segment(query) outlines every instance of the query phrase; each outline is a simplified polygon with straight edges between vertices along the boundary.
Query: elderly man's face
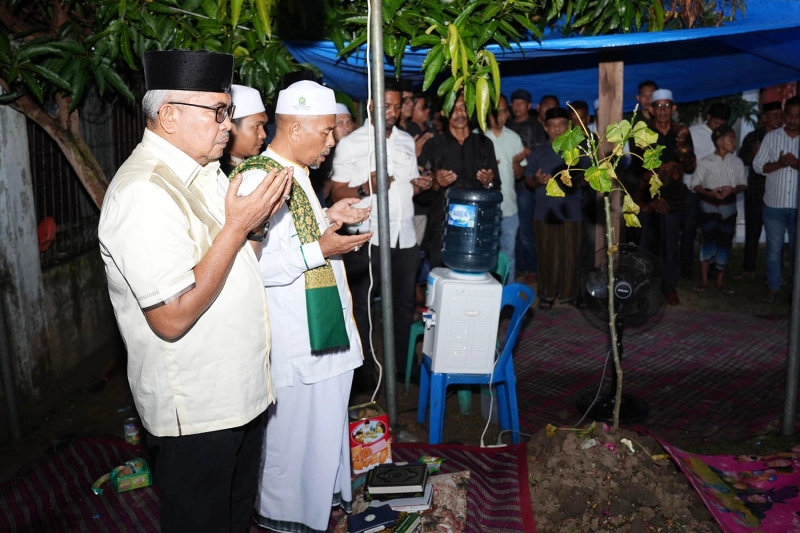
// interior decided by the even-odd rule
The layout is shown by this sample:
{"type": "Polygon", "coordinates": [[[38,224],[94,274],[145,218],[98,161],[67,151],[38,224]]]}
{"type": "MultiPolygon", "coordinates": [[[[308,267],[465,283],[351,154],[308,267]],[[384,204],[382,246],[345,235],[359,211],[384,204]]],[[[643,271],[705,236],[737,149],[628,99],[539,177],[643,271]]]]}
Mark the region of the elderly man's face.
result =
{"type": "Polygon", "coordinates": [[[238,127],[234,124],[232,125],[231,134],[232,139],[229,151],[231,155],[242,159],[255,156],[261,153],[266,135],[264,127],[267,121],[267,116],[265,112],[261,112],[249,116],[243,117],[238,127]]]}
{"type": "Polygon", "coordinates": [[[231,102],[230,95],[223,93],[187,92],[180,98],[182,103],[194,105],[165,104],[162,109],[169,105],[175,107],[176,132],[174,144],[202,166],[220,158],[229,140],[229,132],[231,128],[231,120],[229,115],[221,124],[216,122],[214,110],[193,106],[198,105],[212,107],[229,106],[231,102]]]}
{"type": "Polygon", "coordinates": [[[300,139],[298,143],[302,150],[301,154],[303,160],[298,162],[306,165],[312,169],[319,168],[320,165],[330,153],[331,149],[335,144],[333,132],[335,121],[335,115],[331,115],[311,116],[303,117],[300,139]]]}
{"type": "Polygon", "coordinates": [[[343,138],[352,132],[354,128],[354,123],[350,114],[348,113],[342,113],[336,115],[334,128],[333,132],[334,138],[337,143],[343,138]]]}
{"type": "Polygon", "coordinates": [[[451,128],[461,129],[469,126],[467,111],[463,93],[458,96],[456,101],[450,114],[448,123],[451,128]]]}
{"type": "Polygon", "coordinates": [[[669,123],[671,120],[671,116],[675,109],[674,103],[669,100],[659,100],[652,103],[653,112],[656,122],[663,124],[669,123]]]}

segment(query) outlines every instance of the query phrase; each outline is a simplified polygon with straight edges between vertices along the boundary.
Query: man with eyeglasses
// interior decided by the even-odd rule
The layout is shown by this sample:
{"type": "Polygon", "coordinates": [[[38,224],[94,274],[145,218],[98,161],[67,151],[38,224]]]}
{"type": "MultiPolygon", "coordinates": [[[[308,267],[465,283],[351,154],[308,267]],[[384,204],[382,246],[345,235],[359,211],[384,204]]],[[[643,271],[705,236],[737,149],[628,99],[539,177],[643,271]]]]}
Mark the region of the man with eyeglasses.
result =
{"type": "Polygon", "coordinates": [[[243,532],[249,529],[258,473],[265,409],[274,399],[268,356],[271,342],[267,306],[257,256],[265,223],[282,204],[291,184],[291,171],[272,172],[249,197],[238,197],[241,176],[229,183],[217,163],[227,143],[234,108],[230,98],[233,55],[202,51],[174,50],[146,52],[144,56],[145,94],[142,104],[147,126],[142,140],[114,177],[104,199],[99,222],[99,238],[112,304],[128,354],[128,379],[139,416],[150,435],[147,444],[158,449],[154,479],[161,492],[161,532],[243,532]]]}
{"type": "Polygon", "coordinates": [[[412,124],[412,119],[415,103],[415,99],[413,89],[413,82],[407,79],[403,79],[399,82],[401,90],[401,110],[397,125],[402,130],[410,133],[408,129],[412,124]]]}
{"type": "MultiPolygon", "coordinates": [[[[663,184],[658,197],[652,197],[649,192],[651,172],[641,167],[641,158],[633,158],[631,167],[640,178],[638,196],[638,201],[642,210],[639,218],[642,225],[642,237],[641,244],[652,249],[656,255],[661,257],[664,271],[666,298],[668,305],[678,305],[680,301],[677,292],[679,242],[684,203],[684,188],[683,175],[694,173],[696,162],[691,133],[688,128],[672,120],[672,115],[677,110],[671,90],[659,89],[652,93],[653,120],[649,124],[650,128],[659,135],[656,143],[665,147],[661,154],[662,164],[656,173],[663,184]],[[655,235],[660,236],[660,241],[656,245],[655,235]]],[[[644,151],[635,148],[641,157],[644,151]]]]}

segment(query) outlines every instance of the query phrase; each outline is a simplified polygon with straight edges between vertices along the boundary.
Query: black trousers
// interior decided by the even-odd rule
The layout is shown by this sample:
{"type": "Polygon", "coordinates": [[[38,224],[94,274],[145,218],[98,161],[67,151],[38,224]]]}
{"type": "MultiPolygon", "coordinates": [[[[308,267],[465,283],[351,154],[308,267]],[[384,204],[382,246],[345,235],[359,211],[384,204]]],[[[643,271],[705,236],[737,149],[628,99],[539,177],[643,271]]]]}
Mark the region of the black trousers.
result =
{"type": "MultiPolygon", "coordinates": [[[[415,245],[409,248],[391,248],[392,289],[394,324],[396,372],[401,373],[405,371],[409,334],[413,319],[415,304],[416,282],[420,261],[419,247],[415,245]]],[[[356,371],[356,375],[370,375],[374,370],[374,364],[369,347],[369,307],[375,296],[381,293],[380,247],[371,245],[373,285],[371,294],[369,294],[369,261],[366,246],[355,252],[350,252],[342,256],[346,269],[348,282],[353,300],[354,316],[364,351],[364,365],[356,371]]]]}
{"type": "Polygon", "coordinates": [[[242,533],[249,531],[257,485],[263,440],[265,418],[263,413],[246,425],[230,429],[176,437],[148,437],[148,445],[158,448],[155,469],[155,483],[161,493],[161,532],[166,533],[187,531],[217,533],[221,532],[242,533]]]}
{"type": "Polygon", "coordinates": [[[745,217],[745,237],[744,250],[743,271],[751,273],[755,272],[756,267],[758,247],[763,225],[763,195],[756,198],[751,198],[745,193],[744,211],[745,217]]]}

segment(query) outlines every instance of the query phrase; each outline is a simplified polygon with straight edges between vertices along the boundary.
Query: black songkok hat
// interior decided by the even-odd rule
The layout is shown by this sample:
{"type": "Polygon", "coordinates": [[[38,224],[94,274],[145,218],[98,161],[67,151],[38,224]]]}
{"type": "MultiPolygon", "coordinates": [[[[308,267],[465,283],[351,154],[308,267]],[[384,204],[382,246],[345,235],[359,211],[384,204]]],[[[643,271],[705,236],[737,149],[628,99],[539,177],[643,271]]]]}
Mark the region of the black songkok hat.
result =
{"type": "Polygon", "coordinates": [[[733,131],[733,128],[726,124],[723,124],[712,131],[711,138],[713,143],[716,145],[716,142],[722,137],[733,131]]]}
{"type": "Polygon", "coordinates": [[[782,107],[781,102],[777,101],[767,103],[763,104],[762,109],[762,113],[764,112],[777,111],[775,110],[781,111],[782,107]]]}
{"type": "Polygon", "coordinates": [[[569,112],[565,109],[561,107],[554,107],[547,110],[545,117],[545,122],[549,121],[547,120],[562,118],[569,120],[570,118],[569,112]]]}
{"type": "Polygon", "coordinates": [[[180,90],[219,93],[230,93],[233,71],[234,55],[203,50],[196,51],[179,49],[144,52],[144,62],[145,90],[180,90]]]}

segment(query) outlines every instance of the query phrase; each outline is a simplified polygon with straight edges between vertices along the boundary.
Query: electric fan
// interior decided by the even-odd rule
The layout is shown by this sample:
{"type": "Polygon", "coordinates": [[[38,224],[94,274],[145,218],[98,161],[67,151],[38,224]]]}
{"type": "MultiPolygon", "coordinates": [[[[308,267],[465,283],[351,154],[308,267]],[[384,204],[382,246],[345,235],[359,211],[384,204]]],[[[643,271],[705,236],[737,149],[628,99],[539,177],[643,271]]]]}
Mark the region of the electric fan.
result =
{"type": "MultiPolygon", "coordinates": [[[[623,334],[625,329],[644,326],[663,306],[665,299],[661,263],[653,254],[633,244],[619,244],[614,254],[614,277],[613,288],[617,335],[617,344],[621,362],[623,355],[623,334]]],[[[585,286],[581,287],[587,305],[587,320],[603,331],[609,331],[608,255],[605,248],[598,252],[598,266],[584,273],[585,286]]],[[[577,404],[581,413],[594,420],[612,421],[617,381],[616,372],[612,369],[609,389],[601,389],[599,395],[595,390],[582,393],[579,397],[577,404]]],[[[646,402],[642,399],[623,393],[620,409],[620,423],[630,424],[643,420],[647,416],[649,408],[646,402]]]]}

